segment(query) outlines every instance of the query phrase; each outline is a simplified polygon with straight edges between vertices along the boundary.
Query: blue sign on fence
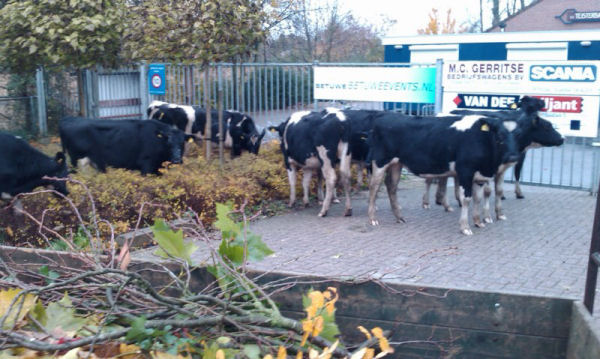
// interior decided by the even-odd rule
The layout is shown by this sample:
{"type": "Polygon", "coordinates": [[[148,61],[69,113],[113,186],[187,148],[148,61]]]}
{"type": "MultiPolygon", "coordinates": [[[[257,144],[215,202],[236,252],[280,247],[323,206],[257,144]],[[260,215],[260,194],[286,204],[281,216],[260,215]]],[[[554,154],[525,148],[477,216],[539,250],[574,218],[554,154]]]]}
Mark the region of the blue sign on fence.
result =
{"type": "Polygon", "coordinates": [[[166,81],[165,72],[165,64],[150,64],[148,70],[148,82],[149,94],[161,95],[165,94],[166,81]]]}

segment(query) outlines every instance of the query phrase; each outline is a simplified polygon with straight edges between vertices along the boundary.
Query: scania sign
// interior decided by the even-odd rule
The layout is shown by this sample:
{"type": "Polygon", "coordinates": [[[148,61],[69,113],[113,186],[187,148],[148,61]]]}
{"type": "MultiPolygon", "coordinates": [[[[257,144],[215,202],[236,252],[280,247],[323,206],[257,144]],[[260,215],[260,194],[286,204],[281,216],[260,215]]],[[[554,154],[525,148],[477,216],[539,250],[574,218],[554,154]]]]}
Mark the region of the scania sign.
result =
{"type": "Polygon", "coordinates": [[[530,67],[529,76],[531,81],[549,81],[572,82],[595,82],[596,80],[597,70],[595,65],[533,65],[530,67]]]}

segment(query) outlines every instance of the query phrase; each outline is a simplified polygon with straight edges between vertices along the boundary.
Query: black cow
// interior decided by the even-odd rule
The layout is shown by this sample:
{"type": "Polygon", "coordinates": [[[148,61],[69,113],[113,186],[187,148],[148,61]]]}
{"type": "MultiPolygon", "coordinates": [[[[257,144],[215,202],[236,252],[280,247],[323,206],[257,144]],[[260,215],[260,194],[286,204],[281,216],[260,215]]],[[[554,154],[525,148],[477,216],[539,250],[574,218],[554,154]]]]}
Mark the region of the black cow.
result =
{"type": "Polygon", "coordinates": [[[297,172],[298,168],[302,168],[304,173],[303,182],[304,195],[303,199],[305,206],[308,202],[308,189],[313,171],[320,169],[326,183],[326,191],[321,210],[318,215],[322,217],[326,216],[334,195],[336,179],[335,164],[340,163],[340,175],[345,194],[345,215],[350,216],[352,212],[349,189],[350,185],[350,167],[351,155],[349,150],[350,124],[343,112],[336,109],[330,109],[324,112],[299,111],[293,114],[284,122],[277,126],[272,126],[269,130],[275,130],[280,134],[282,151],[290,185],[290,196],[289,207],[293,206],[296,198],[295,187],[297,172]]]}
{"type": "Polygon", "coordinates": [[[107,166],[136,170],[140,170],[143,175],[150,173],[157,174],[164,161],[176,164],[182,163],[182,155],[185,142],[194,138],[181,131],[161,122],[153,120],[95,120],[76,117],[68,117],[61,120],[59,124],[59,129],[63,150],[70,155],[72,165],[76,168],[78,160],[87,157],[98,170],[105,171],[107,166]]]}
{"type": "MultiPolygon", "coordinates": [[[[259,133],[252,118],[244,113],[232,110],[222,111],[222,117],[224,133],[224,146],[231,149],[231,158],[241,155],[242,150],[246,150],[251,153],[258,154],[261,143],[265,134],[265,130],[259,133]]],[[[149,106],[147,111],[148,118],[158,120],[178,128],[188,134],[194,135],[198,141],[204,139],[207,113],[202,107],[194,106],[180,105],[157,101],[153,101],[149,106]]],[[[211,113],[211,141],[215,143],[219,141],[219,133],[218,112],[214,109],[211,113]]]]}
{"type": "Polygon", "coordinates": [[[67,178],[68,174],[64,153],[58,152],[54,159],[51,158],[31,146],[25,141],[10,134],[4,133],[0,133],[0,192],[1,198],[7,200],[20,193],[29,192],[35,188],[41,186],[45,186],[53,189],[65,195],[69,194],[65,182],[56,180],[44,179],[43,177],[67,178]]]}
{"type": "MultiPolygon", "coordinates": [[[[495,117],[506,123],[511,123],[516,122],[518,130],[514,132],[519,152],[519,159],[515,166],[515,175],[517,182],[515,189],[518,198],[523,198],[518,182],[520,170],[524,160],[527,149],[539,147],[560,146],[564,140],[561,134],[556,131],[551,123],[538,115],[538,111],[544,107],[544,103],[541,99],[525,96],[517,104],[518,110],[490,111],[456,110],[451,112],[454,114],[469,115],[482,115],[490,117],[495,117]]],[[[506,217],[502,212],[501,200],[503,197],[503,191],[504,173],[514,164],[504,164],[498,168],[498,170],[494,177],[495,191],[496,199],[495,203],[496,219],[505,221],[506,217]]],[[[446,197],[446,178],[440,180],[436,194],[436,202],[443,205],[448,210],[449,206],[446,197]]],[[[489,212],[489,198],[491,191],[487,188],[485,192],[484,217],[484,221],[488,223],[492,222],[491,216],[489,212]]],[[[428,200],[429,182],[424,199],[424,208],[428,200]]]]}
{"type": "MultiPolygon", "coordinates": [[[[517,162],[518,154],[513,134],[496,118],[480,116],[458,116],[436,117],[412,116],[395,113],[379,113],[375,118],[369,140],[371,148],[369,156],[372,164],[372,175],[369,188],[369,206],[368,211],[370,223],[374,225],[380,224],[375,216],[375,202],[377,194],[384,176],[392,210],[398,221],[404,221],[401,215],[396,193],[402,167],[406,166],[412,173],[426,178],[431,177],[445,176],[456,173],[460,187],[460,197],[462,205],[462,211],[459,223],[461,232],[466,235],[472,234],[468,221],[468,209],[471,198],[475,195],[482,196],[483,188],[479,183],[493,176],[501,163],[517,162]]],[[[478,209],[474,207],[474,213],[478,214],[478,209]]],[[[476,224],[479,219],[474,217],[476,224]]]]}
{"type": "Polygon", "coordinates": [[[350,149],[352,157],[352,162],[357,165],[357,183],[359,188],[363,186],[363,174],[367,160],[369,149],[368,136],[373,126],[373,120],[377,114],[381,112],[376,110],[357,110],[350,109],[342,111],[350,122],[351,126],[350,149]]]}

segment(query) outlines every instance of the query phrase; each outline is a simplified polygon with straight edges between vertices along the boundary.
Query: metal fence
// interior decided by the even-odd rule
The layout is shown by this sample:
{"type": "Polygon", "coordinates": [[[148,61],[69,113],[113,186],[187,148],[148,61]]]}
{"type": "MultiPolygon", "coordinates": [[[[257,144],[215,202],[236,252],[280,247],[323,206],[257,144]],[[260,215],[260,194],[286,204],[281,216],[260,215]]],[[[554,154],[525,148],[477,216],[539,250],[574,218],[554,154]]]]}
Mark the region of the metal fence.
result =
{"type": "MultiPolygon", "coordinates": [[[[59,117],[80,113],[80,106],[85,106],[83,111],[87,116],[108,119],[145,118],[147,105],[154,99],[173,103],[203,106],[209,101],[214,109],[217,105],[218,94],[222,93],[222,108],[248,112],[260,127],[278,124],[294,112],[301,110],[317,110],[329,106],[398,111],[413,114],[434,114],[434,105],[403,103],[322,101],[313,100],[314,63],[256,63],[246,64],[220,63],[211,65],[206,72],[202,66],[166,64],[166,95],[148,95],[146,65],[136,65],[114,70],[101,69],[94,71],[86,71],[81,74],[81,95],[86,100],[81,102],[77,84],[77,72],[51,69],[44,72],[38,71],[35,77],[36,96],[10,96],[0,91],[0,129],[22,134],[55,133],[59,117]]],[[[595,191],[599,178],[600,167],[599,138],[568,137],[561,147],[529,150],[521,174],[521,183],[595,191]]],[[[321,66],[418,66],[414,64],[317,64],[321,66]]],[[[505,179],[510,182],[514,179],[513,171],[508,171],[505,179]]],[[[0,84],[7,81],[6,75],[0,74],[0,84]]],[[[420,66],[436,66],[433,64],[421,64],[420,66]]]]}

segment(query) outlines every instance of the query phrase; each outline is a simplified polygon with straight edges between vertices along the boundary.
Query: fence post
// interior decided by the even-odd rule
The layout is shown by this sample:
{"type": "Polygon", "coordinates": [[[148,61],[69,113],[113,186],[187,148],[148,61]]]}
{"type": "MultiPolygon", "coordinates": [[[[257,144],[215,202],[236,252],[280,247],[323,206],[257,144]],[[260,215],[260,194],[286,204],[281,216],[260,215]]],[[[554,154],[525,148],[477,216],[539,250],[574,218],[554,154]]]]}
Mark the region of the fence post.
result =
{"type": "Polygon", "coordinates": [[[38,104],[38,125],[39,135],[43,136],[47,135],[47,122],[46,99],[44,79],[44,70],[42,66],[39,66],[36,71],[36,89],[38,104]]]}
{"type": "Polygon", "coordinates": [[[142,119],[145,119],[145,114],[148,107],[148,91],[147,84],[148,86],[147,74],[146,70],[147,68],[145,63],[141,63],[139,66],[140,96],[140,112],[142,115],[142,119]]]}
{"type": "Polygon", "coordinates": [[[98,81],[94,81],[94,73],[96,72],[88,69],[84,73],[85,84],[84,86],[86,109],[86,116],[91,118],[95,118],[99,117],[99,113],[97,111],[97,91],[94,90],[95,85],[98,81]]]}
{"type": "Polygon", "coordinates": [[[224,162],[224,135],[223,112],[223,91],[222,78],[221,65],[217,63],[217,89],[218,87],[217,96],[217,111],[218,115],[217,120],[218,120],[219,138],[219,149],[219,164],[222,169],[224,162]]]}
{"type": "Polygon", "coordinates": [[[442,112],[443,90],[442,84],[443,76],[443,59],[436,59],[436,77],[435,92],[435,105],[434,110],[436,115],[442,112]]]}
{"type": "Polygon", "coordinates": [[[319,110],[318,109],[318,100],[314,98],[314,85],[315,81],[314,74],[314,68],[319,65],[319,61],[318,60],[314,60],[312,64],[312,68],[313,88],[312,92],[313,96],[313,106],[315,111],[319,110]]]}

